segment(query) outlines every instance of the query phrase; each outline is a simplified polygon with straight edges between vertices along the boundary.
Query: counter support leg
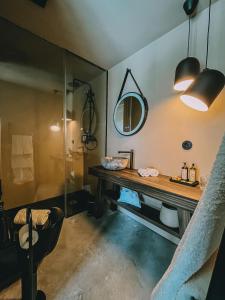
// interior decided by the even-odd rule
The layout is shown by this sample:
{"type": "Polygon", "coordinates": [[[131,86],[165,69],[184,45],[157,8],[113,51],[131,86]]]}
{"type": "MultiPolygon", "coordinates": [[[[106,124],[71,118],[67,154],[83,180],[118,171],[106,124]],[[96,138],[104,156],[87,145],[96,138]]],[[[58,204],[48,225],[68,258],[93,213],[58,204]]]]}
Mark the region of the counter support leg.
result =
{"type": "Polygon", "coordinates": [[[105,207],[105,203],[104,198],[103,196],[105,183],[103,179],[99,178],[98,179],[97,189],[96,200],[95,217],[98,218],[102,217],[104,213],[105,207]]]}

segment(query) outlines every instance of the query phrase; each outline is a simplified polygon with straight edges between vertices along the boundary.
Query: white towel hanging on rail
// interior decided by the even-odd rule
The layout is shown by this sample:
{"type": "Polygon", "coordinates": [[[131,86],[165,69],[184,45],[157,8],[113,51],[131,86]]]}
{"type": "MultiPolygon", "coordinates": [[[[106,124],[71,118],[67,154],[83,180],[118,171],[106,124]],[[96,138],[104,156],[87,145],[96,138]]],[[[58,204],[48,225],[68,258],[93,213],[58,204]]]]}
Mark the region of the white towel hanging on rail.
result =
{"type": "Polygon", "coordinates": [[[34,172],[33,151],[33,147],[32,136],[18,135],[12,135],[12,149],[11,164],[13,175],[13,182],[16,184],[23,184],[27,182],[30,182],[34,180],[34,172]]]}

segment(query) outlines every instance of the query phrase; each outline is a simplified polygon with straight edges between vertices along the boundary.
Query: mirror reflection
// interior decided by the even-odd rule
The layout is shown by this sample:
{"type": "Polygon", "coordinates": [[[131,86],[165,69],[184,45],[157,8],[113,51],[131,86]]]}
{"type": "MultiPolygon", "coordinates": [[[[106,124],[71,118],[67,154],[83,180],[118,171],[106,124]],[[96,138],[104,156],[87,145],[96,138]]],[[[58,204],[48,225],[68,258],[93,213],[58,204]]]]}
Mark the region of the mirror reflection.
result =
{"type": "Polygon", "coordinates": [[[127,135],[131,135],[137,132],[141,129],[145,122],[147,115],[147,103],[145,99],[139,94],[135,93],[131,92],[133,93],[128,93],[122,96],[120,100],[118,101],[114,111],[114,123],[117,130],[120,134],[127,135]]]}

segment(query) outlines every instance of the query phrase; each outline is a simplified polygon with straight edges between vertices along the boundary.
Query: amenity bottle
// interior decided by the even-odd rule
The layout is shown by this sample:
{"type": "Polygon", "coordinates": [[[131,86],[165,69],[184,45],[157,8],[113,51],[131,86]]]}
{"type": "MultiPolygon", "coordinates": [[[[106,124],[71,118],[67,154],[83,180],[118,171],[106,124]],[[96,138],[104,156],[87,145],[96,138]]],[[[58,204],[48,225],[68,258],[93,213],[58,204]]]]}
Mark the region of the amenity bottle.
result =
{"type": "Polygon", "coordinates": [[[196,169],[194,163],[193,163],[189,171],[189,179],[191,182],[195,182],[196,180],[196,169]]]}
{"type": "Polygon", "coordinates": [[[188,168],[186,162],[184,162],[184,164],[181,170],[181,178],[182,180],[186,180],[187,182],[188,178],[188,168]]]}

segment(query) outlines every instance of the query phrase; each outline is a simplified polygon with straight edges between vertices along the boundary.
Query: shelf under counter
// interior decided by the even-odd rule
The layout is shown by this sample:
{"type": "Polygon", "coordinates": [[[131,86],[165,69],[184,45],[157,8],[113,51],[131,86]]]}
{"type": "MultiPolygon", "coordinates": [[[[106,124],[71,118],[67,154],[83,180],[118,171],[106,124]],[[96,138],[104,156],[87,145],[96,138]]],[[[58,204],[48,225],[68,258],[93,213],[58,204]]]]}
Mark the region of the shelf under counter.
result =
{"type": "Polygon", "coordinates": [[[160,211],[153,208],[146,204],[141,201],[140,200],[142,207],[140,208],[131,205],[124,202],[118,202],[116,199],[115,201],[114,192],[110,190],[106,190],[103,196],[107,201],[112,203],[116,206],[120,207],[145,220],[145,221],[150,223],[173,235],[179,238],[180,236],[179,232],[179,228],[171,228],[165,225],[161,222],[159,217],[160,215],[160,211]]]}
{"type": "MultiPolygon", "coordinates": [[[[170,233],[181,238],[199,201],[201,197],[202,192],[199,187],[194,187],[184,186],[170,181],[170,177],[162,175],[155,177],[142,177],[138,175],[137,170],[126,169],[119,171],[115,171],[107,170],[100,166],[96,166],[89,168],[89,174],[98,177],[98,184],[96,202],[98,209],[98,216],[104,213],[104,197],[110,198],[106,191],[106,182],[109,182],[118,187],[125,187],[145,195],[152,197],[177,208],[179,220],[179,233],[163,224],[158,220],[158,216],[154,216],[155,212],[152,211],[152,216],[147,216],[141,212],[127,205],[123,206],[119,204],[122,208],[127,210],[141,218],[170,233]]],[[[115,198],[111,197],[112,202],[118,205],[115,198]]]]}

